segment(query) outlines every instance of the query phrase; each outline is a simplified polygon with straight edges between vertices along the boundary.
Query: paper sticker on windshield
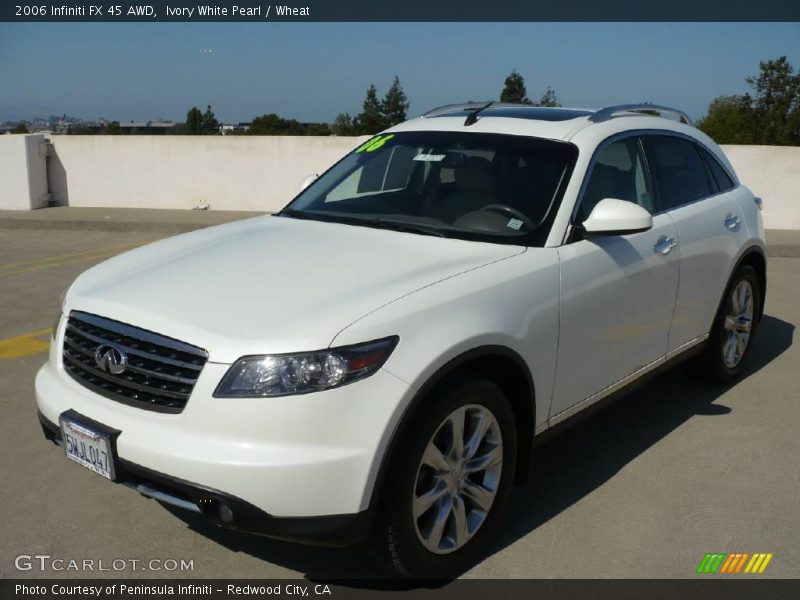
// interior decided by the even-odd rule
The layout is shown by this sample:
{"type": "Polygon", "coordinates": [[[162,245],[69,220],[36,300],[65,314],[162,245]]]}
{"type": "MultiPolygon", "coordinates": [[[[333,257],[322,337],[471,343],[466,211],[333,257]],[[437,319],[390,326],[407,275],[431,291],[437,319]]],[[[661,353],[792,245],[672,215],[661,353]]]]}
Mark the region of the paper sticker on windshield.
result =
{"type": "Polygon", "coordinates": [[[518,231],[521,227],[523,225],[523,221],[518,219],[512,218],[507,223],[507,227],[518,231]]]}
{"type": "Polygon", "coordinates": [[[390,134],[386,135],[380,135],[369,140],[360,146],[355,150],[355,153],[368,152],[372,152],[384,146],[388,141],[394,137],[394,134],[390,134]]]}
{"type": "Polygon", "coordinates": [[[445,154],[426,154],[422,153],[417,155],[413,159],[414,161],[433,162],[439,162],[445,159],[445,154]]]}

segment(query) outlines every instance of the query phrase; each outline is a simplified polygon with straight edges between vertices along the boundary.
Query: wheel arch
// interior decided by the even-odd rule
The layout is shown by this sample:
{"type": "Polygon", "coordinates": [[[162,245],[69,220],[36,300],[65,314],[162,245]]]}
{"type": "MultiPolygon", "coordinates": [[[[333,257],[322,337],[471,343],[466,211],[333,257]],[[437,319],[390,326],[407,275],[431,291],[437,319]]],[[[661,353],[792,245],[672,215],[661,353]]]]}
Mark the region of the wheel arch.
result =
{"type": "Polygon", "coordinates": [[[370,509],[376,506],[385,487],[386,476],[403,436],[423,408],[425,399],[455,379],[469,377],[480,377],[490,380],[503,390],[511,405],[517,427],[517,464],[515,474],[515,483],[523,483],[528,475],[534,432],[536,411],[534,382],[530,370],[522,357],[512,349],[499,345],[486,345],[469,350],[450,360],[436,371],[418,390],[405,410],[388,443],[380,464],[372,490],[370,509]]]}

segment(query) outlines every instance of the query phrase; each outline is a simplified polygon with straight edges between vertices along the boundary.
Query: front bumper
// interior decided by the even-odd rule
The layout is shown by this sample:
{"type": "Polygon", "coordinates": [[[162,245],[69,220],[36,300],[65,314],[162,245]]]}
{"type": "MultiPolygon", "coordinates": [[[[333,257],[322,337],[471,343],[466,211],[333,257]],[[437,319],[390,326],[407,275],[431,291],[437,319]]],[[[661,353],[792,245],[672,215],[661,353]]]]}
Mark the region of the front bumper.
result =
{"type": "Polygon", "coordinates": [[[120,482],[164,490],[187,500],[220,525],[288,539],[318,543],[348,543],[363,534],[378,468],[400,408],[411,391],[408,385],[384,370],[362,381],[324,392],[279,398],[213,399],[213,390],[229,366],[207,362],[184,410],[179,414],[163,414],[124,405],[89,391],[64,372],[58,350],[61,338],[51,346],[50,359],[36,375],[36,398],[45,433],[51,439],[58,438],[58,416],[69,409],[120,432],[116,442],[120,482]],[[219,510],[224,503],[236,517],[232,523],[221,521],[219,510]]]}
{"type": "MultiPolygon", "coordinates": [[[[336,546],[349,546],[365,538],[368,532],[372,514],[368,510],[353,514],[306,517],[276,517],[232,495],[163,474],[119,458],[116,462],[116,482],[130,487],[148,497],[200,514],[217,526],[263,535],[275,538],[317,545],[336,546]]],[[[44,437],[58,446],[62,445],[60,428],[38,412],[44,437]]]]}

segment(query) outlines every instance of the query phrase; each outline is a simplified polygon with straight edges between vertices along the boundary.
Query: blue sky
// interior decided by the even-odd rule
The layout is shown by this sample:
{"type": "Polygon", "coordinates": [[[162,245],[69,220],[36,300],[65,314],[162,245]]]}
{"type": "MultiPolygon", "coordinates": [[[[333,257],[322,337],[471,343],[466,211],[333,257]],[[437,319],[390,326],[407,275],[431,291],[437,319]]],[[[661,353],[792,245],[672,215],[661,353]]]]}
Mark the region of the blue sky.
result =
{"type": "Polygon", "coordinates": [[[322,23],[156,23],[152,24],[68,23],[39,24],[0,23],[0,120],[64,113],[85,118],[105,117],[119,120],[164,118],[182,120],[190,106],[210,104],[222,122],[243,121],[271,111],[300,121],[331,120],[340,112],[358,113],[367,86],[373,81],[382,94],[397,73],[411,100],[411,115],[448,102],[497,98],[505,75],[514,67],[524,75],[530,97],[536,97],[550,84],[564,105],[590,107],[645,100],[683,108],[696,118],[703,115],[712,97],[746,91],[745,76],[757,72],[759,60],[785,55],[800,69],[800,23],[671,24],[667,23],[513,23],[440,24],[376,23],[352,24],[322,23]]]}

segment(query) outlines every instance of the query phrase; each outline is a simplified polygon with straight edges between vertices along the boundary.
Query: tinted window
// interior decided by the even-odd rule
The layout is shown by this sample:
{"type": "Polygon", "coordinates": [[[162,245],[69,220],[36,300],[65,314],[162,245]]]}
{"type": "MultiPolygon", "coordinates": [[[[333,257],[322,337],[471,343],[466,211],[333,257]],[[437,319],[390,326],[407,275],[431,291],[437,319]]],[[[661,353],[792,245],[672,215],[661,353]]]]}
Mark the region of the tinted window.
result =
{"type": "Polygon", "coordinates": [[[584,193],[578,218],[581,222],[587,218],[596,204],[605,198],[621,199],[636,203],[652,212],[653,208],[652,195],[649,190],[642,156],[637,138],[627,138],[610,144],[600,151],[595,161],[584,193]]]}
{"type": "Polygon", "coordinates": [[[718,161],[711,153],[704,149],[701,150],[705,158],[717,186],[718,191],[722,192],[732,189],[735,185],[732,179],[718,161]]]}
{"type": "Polygon", "coordinates": [[[705,164],[694,143],[677,137],[667,136],[650,136],[646,138],[651,167],[654,171],[662,209],[667,210],[710,195],[714,193],[705,164]]]}

